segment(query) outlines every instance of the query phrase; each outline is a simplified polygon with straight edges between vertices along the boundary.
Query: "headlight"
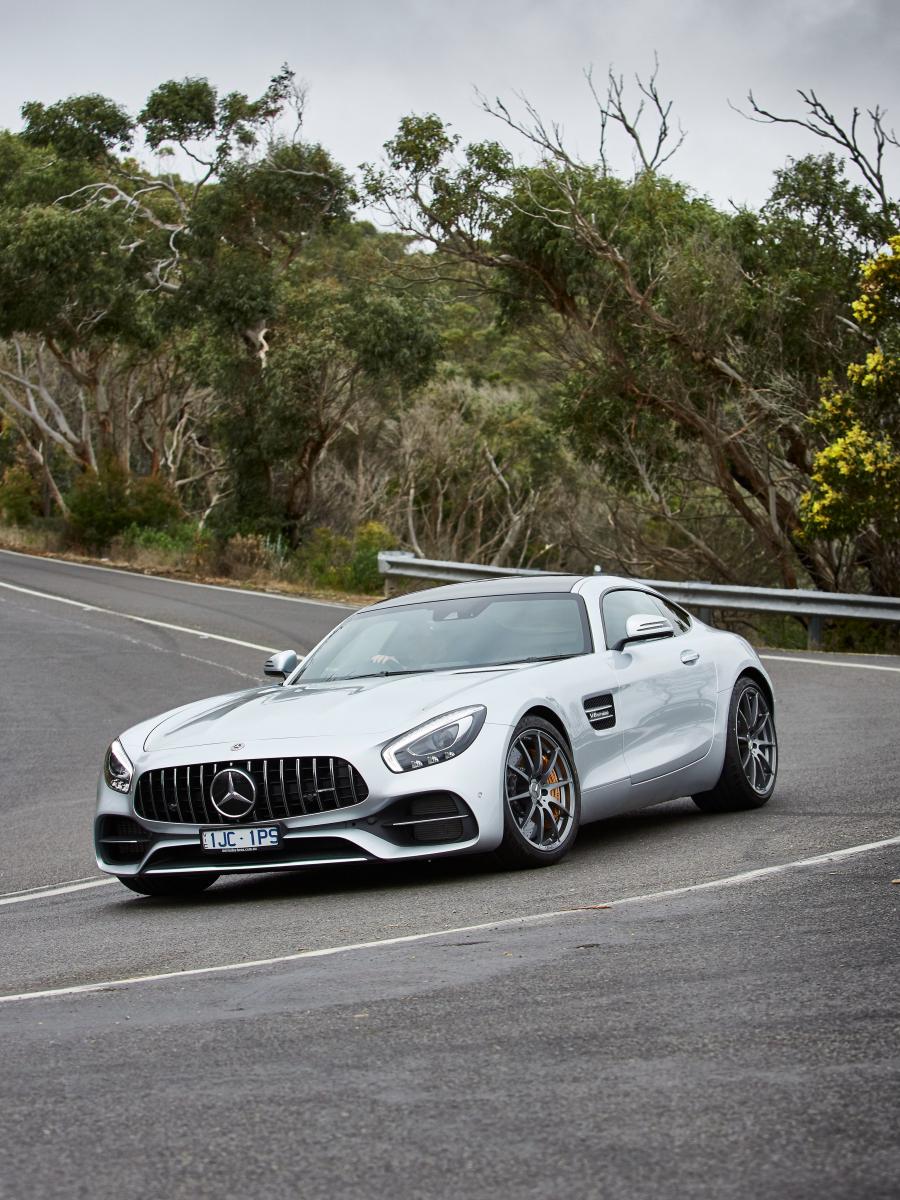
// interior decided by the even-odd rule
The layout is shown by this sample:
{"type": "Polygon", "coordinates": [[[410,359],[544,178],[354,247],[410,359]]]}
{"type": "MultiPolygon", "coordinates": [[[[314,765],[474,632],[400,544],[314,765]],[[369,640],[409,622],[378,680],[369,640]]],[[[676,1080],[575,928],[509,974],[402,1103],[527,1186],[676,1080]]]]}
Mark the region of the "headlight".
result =
{"type": "Polygon", "coordinates": [[[112,742],[107,752],[104,762],[104,778],[107,785],[117,792],[126,793],[130,790],[134,769],[118,738],[112,742]]]}
{"type": "Polygon", "coordinates": [[[442,715],[408,732],[387,744],[382,751],[383,760],[390,770],[397,773],[409,771],[436,764],[456,757],[474,741],[483,726],[486,715],[486,707],[478,705],[456,710],[442,715]]]}

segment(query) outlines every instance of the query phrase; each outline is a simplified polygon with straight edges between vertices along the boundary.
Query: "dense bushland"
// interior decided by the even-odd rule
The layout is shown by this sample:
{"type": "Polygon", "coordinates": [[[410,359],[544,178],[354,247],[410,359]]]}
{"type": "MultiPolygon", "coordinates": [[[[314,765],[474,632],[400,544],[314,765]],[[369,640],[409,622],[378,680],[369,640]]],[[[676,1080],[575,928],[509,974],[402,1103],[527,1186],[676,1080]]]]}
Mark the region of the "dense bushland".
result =
{"type": "Polygon", "coordinates": [[[23,105],[23,129],[0,135],[0,520],[47,530],[93,553],[116,547],[246,576],[263,569],[357,592],[376,587],[376,550],[393,544],[436,556],[552,568],[613,567],[640,575],[900,592],[900,224],[881,166],[896,144],[877,110],[845,126],[810,92],[802,121],[826,151],[785,164],[760,210],[721,210],[674,177],[670,111],[650,79],[639,120],[614,76],[605,93],[591,88],[601,134],[597,161],[578,161],[539,113],[492,106],[499,124],[531,139],[534,161],[519,166],[501,140],[463,147],[436,116],[406,117],[379,161],[353,178],[326,150],[303,139],[303,96],[285,68],[259,98],[220,93],[203,78],[161,84],[135,117],[99,94],[23,105]],[[633,141],[635,171],[622,177],[606,158],[605,132],[618,126],[633,141]],[[374,204],[392,218],[386,232],[354,215],[374,204]],[[173,151],[196,167],[192,179],[165,168],[173,151]]]}

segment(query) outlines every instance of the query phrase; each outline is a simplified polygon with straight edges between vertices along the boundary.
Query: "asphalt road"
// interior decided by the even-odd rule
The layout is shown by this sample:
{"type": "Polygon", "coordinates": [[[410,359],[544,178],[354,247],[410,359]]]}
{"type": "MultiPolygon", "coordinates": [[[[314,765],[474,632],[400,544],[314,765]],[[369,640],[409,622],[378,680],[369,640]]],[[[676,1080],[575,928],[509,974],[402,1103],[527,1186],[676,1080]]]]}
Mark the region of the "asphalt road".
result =
{"type": "Polygon", "coordinates": [[[38,889],[97,880],[89,844],[94,782],[104,747],[121,729],[153,711],[257,681],[268,649],[310,646],[343,615],[338,606],[216,589],[0,553],[0,1053],[0,1195],[7,1196],[417,1196],[896,1196],[900,1177],[900,1008],[897,967],[900,845],[673,897],[614,903],[900,836],[896,783],[900,761],[900,659],[778,655],[767,663],[778,688],[782,772],[775,798],[758,812],[710,819],[685,800],[583,830],[574,853],[554,869],[507,875],[478,860],[226,879],[190,904],[136,898],[115,883],[44,896],[38,889]],[[241,963],[421,934],[434,937],[249,968],[3,1002],[5,996],[241,963]]]}

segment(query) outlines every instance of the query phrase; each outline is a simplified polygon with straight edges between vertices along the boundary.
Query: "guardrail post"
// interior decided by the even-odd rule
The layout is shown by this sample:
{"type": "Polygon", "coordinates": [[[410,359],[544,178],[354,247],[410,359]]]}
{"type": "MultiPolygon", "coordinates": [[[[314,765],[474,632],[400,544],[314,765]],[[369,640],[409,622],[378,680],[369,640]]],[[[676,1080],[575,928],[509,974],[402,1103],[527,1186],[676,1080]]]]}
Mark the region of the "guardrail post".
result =
{"type": "Polygon", "coordinates": [[[808,619],[807,634],[807,650],[819,650],[822,646],[824,622],[824,618],[820,615],[813,615],[808,619]]]}
{"type": "Polygon", "coordinates": [[[384,577],[383,593],[385,598],[390,598],[394,593],[394,578],[402,575],[402,571],[392,570],[390,558],[407,558],[415,561],[416,556],[413,552],[403,551],[393,551],[389,552],[378,551],[378,567],[380,572],[384,577]]]}

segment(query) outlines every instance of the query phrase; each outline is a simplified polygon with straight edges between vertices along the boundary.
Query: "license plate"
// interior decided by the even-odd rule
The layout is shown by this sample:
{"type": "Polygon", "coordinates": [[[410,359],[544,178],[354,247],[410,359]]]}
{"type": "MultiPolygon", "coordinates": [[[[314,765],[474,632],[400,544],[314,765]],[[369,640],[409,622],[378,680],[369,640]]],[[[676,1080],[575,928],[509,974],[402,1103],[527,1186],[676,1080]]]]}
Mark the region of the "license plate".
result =
{"type": "Polygon", "coordinates": [[[239,828],[206,830],[201,832],[201,845],[204,851],[219,852],[242,852],[277,847],[280,842],[280,828],[276,825],[271,826],[254,826],[239,828]]]}

